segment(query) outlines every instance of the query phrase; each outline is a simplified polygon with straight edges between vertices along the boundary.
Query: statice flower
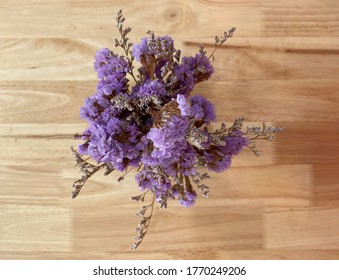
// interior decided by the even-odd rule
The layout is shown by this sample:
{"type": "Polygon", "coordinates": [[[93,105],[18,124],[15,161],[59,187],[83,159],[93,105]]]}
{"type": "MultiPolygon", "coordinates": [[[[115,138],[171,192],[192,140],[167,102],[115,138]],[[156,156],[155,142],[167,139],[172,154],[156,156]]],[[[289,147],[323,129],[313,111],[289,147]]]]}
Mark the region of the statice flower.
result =
{"type": "Polygon", "coordinates": [[[150,96],[155,95],[153,96],[164,97],[166,94],[167,93],[163,83],[160,82],[156,80],[150,80],[141,85],[139,89],[138,94],[141,97],[150,96]]]}
{"type": "Polygon", "coordinates": [[[188,191],[186,190],[182,195],[179,200],[179,203],[184,206],[186,207],[190,207],[194,205],[196,201],[197,195],[197,194],[194,190],[190,191],[188,191]]]}
{"type": "Polygon", "coordinates": [[[200,120],[207,124],[216,120],[216,117],[214,105],[209,101],[205,98],[203,96],[195,95],[190,98],[191,105],[191,116],[196,120],[200,120]]]}
{"type": "Polygon", "coordinates": [[[144,150],[145,145],[140,138],[141,133],[135,124],[131,125],[117,118],[111,118],[106,124],[92,124],[86,132],[87,134],[87,142],[79,147],[79,153],[83,154],[87,154],[98,162],[104,162],[111,163],[116,170],[123,171],[128,166],[138,166],[141,159],[140,156],[140,152],[144,150]]]}
{"type": "Polygon", "coordinates": [[[140,43],[134,43],[133,45],[133,49],[132,53],[135,59],[139,62],[141,61],[143,55],[144,56],[148,56],[150,53],[147,42],[148,41],[146,37],[144,38],[142,38],[140,43]]]}
{"type": "Polygon", "coordinates": [[[111,75],[115,76],[124,77],[127,72],[128,74],[128,61],[123,57],[113,53],[112,51],[107,48],[103,48],[96,53],[95,57],[94,68],[97,73],[97,75],[99,79],[103,79],[108,77],[111,75]]]}
{"type": "Polygon", "coordinates": [[[203,153],[201,161],[203,161],[209,170],[219,173],[229,168],[231,164],[231,161],[232,155],[225,153],[221,145],[220,147],[212,146],[214,147],[210,147],[210,149],[203,151],[203,153]]]}
{"type": "Polygon", "coordinates": [[[147,57],[162,57],[167,55],[167,53],[174,53],[175,51],[174,46],[173,48],[174,43],[173,39],[167,35],[163,36],[155,36],[155,38],[153,33],[151,33],[149,37],[143,38],[142,38],[140,43],[136,44],[133,44],[133,49],[132,53],[135,58],[138,62],[140,62],[147,57]]]}
{"type": "Polygon", "coordinates": [[[94,68],[99,79],[96,92],[85,100],[80,110],[80,117],[89,124],[82,134],[75,135],[81,142],[78,146],[78,151],[72,148],[74,158],[82,173],[80,179],[74,182],[72,195],[73,199],[78,195],[86,181],[102,168],[106,176],[115,170],[125,172],[118,180],[123,180],[126,175],[133,170],[136,172],[135,179],[142,193],[131,198],[137,201],[145,201],[145,197],[151,196],[151,202],[141,208],[138,214],[142,217],[137,229],[137,238],[131,249],[137,249],[147,232],[155,204],[158,203],[161,208],[166,208],[169,200],[177,200],[181,206],[190,207],[196,203],[199,191],[203,197],[208,197],[209,189],[204,180],[210,178],[209,174],[200,172],[205,169],[215,172],[225,171],[231,166],[232,158],[240,153],[246,146],[258,155],[254,141],[263,139],[272,140],[273,134],[283,129],[269,126],[249,127],[246,131],[242,130],[243,118],[236,119],[233,125],[229,127],[222,123],[219,129],[212,129],[210,124],[216,120],[214,104],[202,95],[194,95],[195,84],[211,79],[214,70],[212,64],[215,51],[233,34],[234,28],[224,33],[222,37],[216,37],[215,48],[208,57],[202,46],[194,56],[185,56],[181,58],[181,51],[175,48],[173,39],[168,36],[157,36],[149,30],[146,37],[134,44],[129,41],[128,35],[132,28],[123,28],[124,18],[120,9],[116,16],[116,24],[121,38],[114,39],[114,47],[120,47],[125,55],[121,55],[107,48],[103,48],[95,53],[94,68]]]}
{"type": "Polygon", "coordinates": [[[194,78],[196,83],[199,83],[206,80],[210,79],[214,71],[213,67],[210,61],[206,55],[204,54],[199,53],[194,56],[196,57],[183,57],[182,61],[183,65],[186,65],[192,74],[194,78]]]}
{"type": "Polygon", "coordinates": [[[237,155],[246,147],[250,144],[250,140],[246,137],[244,137],[244,132],[240,130],[235,130],[227,137],[225,139],[226,144],[223,148],[228,154],[233,155],[231,156],[237,155]]]}
{"type": "Polygon", "coordinates": [[[80,117],[84,119],[90,123],[93,123],[99,115],[102,108],[101,107],[98,103],[98,98],[97,100],[96,96],[92,96],[94,97],[89,97],[85,99],[85,101],[84,105],[80,110],[80,117]]]}
{"type": "Polygon", "coordinates": [[[163,162],[170,163],[179,162],[182,152],[187,146],[186,136],[187,130],[189,126],[189,122],[187,118],[183,117],[173,116],[166,124],[166,125],[160,128],[151,128],[147,135],[147,139],[151,140],[153,144],[153,150],[150,155],[150,157],[146,158],[146,162],[151,165],[158,165],[163,162]]]}
{"type": "Polygon", "coordinates": [[[194,74],[188,65],[182,64],[177,64],[173,69],[176,82],[174,90],[179,94],[181,94],[187,97],[191,92],[193,90],[196,83],[194,76],[194,74]]]}
{"type": "Polygon", "coordinates": [[[101,102],[106,102],[108,101],[117,94],[126,92],[128,88],[128,80],[125,75],[129,72],[129,64],[127,59],[122,56],[117,55],[107,48],[103,48],[97,52],[95,56],[94,69],[96,70],[98,78],[101,79],[98,84],[97,89],[96,95],[101,102]]]}
{"type": "Polygon", "coordinates": [[[250,145],[250,140],[246,137],[244,137],[244,133],[240,130],[236,129],[232,130],[227,137],[222,135],[218,138],[212,137],[212,141],[207,149],[205,149],[202,155],[200,160],[206,165],[209,170],[219,173],[224,171],[231,166],[231,161],[233,156],[237,155],[246,147],[250,145]]]}
{"type": "Polygon", "coordinates": [[[187,99],[184,95],[178,94],[176,100],[178,104],[178,107],[180,111],[182,116],[189,116],[191,112],[191,108],[190,104],[189,104],[187,99]]]}
{"type": "Polygon", "coordinates": [[[196,161],[197,159],[197,152],[194,148],[194,147],[189,144],[187,144],[187,148],[182,153],[182,155],[179,163],[182,174],[186,176],[195,175],[197,171],[196,161]]]}
{"type": "Polygon", "coordinates": [[[145,165],[142,171],[136,175],[136,182],[139,184],[139,188],[144,191],[145,190],[155,191],[156,199],[159,201],[170,192],[172,186],[171,182],[167,176],[163,173],[159,167],[153,167],[145,165]]]}

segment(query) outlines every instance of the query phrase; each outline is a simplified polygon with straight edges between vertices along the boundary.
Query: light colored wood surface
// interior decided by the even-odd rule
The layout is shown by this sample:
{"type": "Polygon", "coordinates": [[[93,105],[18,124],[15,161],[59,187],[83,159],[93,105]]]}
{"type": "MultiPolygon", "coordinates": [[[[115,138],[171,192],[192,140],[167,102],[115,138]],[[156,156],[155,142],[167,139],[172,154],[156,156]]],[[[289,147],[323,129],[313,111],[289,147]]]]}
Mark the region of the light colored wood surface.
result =
{"type": "Polygon", "coordinates": [[[127,1],[63,0],[59,1],[13,0],[0,2],[0,159],[0,259],[339,259],[339,113],[339,2],[335,0],[257,0],[127,1]],[[171,201],[167,210],[156,210],[149,233],[136,253],[129,250],[138,220],[135,214],[140,205],[129,201],[129,197],[138,193],[133,174],[117,184],[118,173],[108,177],[97,176],[87,183],[79,197],[72,201],[70,197],[72,182],[78,178],[79,173],[73,162],[69,147],[78,143],[71,138],[73,133],[82,131],[87,125],[79,119],[79,109],[85,98],[95,91],[97,80],[92,67],[94,52],[101,47],[112,47],[111,38],[117,35],[114,27],[113,16],[118,8],[123,8],[129,26],[133,27],[132,40],[139,40],[147,29],[152,29],[159,35],[170,34],[184,55],[193,55],[197,50],[198,43],[205,43],[208,51],[215,35],[232,26],[238,27],[236,33],[226,46],[217,52],[213,79],[197,86],[195,92],[202,94],[215,103],[219,121],[230,121],[241,115],[251,122],[269,121],[289,128],[272,144],[262,143],[263,156],[257,160],[248,150],[235,159],[232,168],[223,174],[214,175],[211,182],[212,196],[209,200],[200,199],[195,207],[186,209],[171,201]]]}

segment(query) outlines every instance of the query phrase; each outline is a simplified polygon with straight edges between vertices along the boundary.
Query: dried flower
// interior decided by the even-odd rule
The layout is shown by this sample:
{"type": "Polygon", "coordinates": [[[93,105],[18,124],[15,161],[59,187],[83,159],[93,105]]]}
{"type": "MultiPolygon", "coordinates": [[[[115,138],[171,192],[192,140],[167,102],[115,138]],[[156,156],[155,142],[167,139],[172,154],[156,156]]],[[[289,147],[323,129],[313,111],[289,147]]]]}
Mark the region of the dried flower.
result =
{"type": "Polygon", "coordinates": [[[203,96],[191,95],[196,84],[210,79],[214,71],[212,63],[214,51],[233,35],[235,28],[231,28],[220,37],[215,37],[215,48],[208,57],[202,45],[194,56],[181,57],[181,51],[175,48],[173,39],[168,36],[157,36],[150,30],[140,43],[132,44],[127,36],[132,28],[122,26],[125,20],[120,9],[116,16],[116,26],[121,37],[114,40],[114,46],[122,48],[124,55],[119,55],[106,48],[99,50],[95,56],[94,68],[99,79],[96,93],[86,99],[79,115],[88,122],[89,126],[78,138],[83,141],[76,150],[72,149],[76,163],[80,168],[83,176],[73,184],[73,199],[77,196],[88,179],[101,169],[105,169],[104,176],[115,170],[126,172],[117,180],[121,181],[133,168],[138,167],[136,181],[142,194],[131,197],[131,200],[144,202],[147,194],[152,194],[152,201],[147,205],[143,206],[137,214],[141,219],[137,228],[137,236],[131,248],[134,250],[139,246],[149,229],[154,207],[157,202],[161,208],[166,208],[168,200],[177,199],[182,206],[191,207],[197,202],[197,190],[205,197],[209,197],[210,188],[201,181],[211,178],[207,173],[201,175],[198,171],[198,166],[207,167],[209,171],[222,172],[229,168],[233,157],[239,154],[244,148],[249,147],[256,155],[260,154],[255,147],[255,140],[272,140],[275,133],[281,132],[283,128],[269,127],[264,123],[262,127],[248,127],[246,131],[242,131],[244,119],[239,117],[228,129],[225,124],[211,133],[209,124],[216,120],[214,105],[203,96]],[[98,164],[89,163],[89,158],[94,159],[98,164]],[[140,64],[135,67],[135,61],[140,64]],[[84,159],[85,154],[88,158],[84,159]]]}

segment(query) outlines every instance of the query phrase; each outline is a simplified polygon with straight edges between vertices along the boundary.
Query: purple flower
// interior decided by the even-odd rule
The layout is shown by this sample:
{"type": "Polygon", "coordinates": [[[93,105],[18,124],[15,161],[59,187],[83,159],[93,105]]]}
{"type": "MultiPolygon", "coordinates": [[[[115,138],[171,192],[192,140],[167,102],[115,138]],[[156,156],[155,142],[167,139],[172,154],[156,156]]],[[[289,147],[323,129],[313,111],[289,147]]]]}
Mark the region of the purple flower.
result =
{"type": "Polygon", "coordinates": [[[117,94],[126,92],[128,88],[128,80],[125,75],[129,72],[129,66],[128,62],[124,57],[116,55],[113,52],[106,48],[97,51],[95,58],[94,67],[100,80],[97,87],[98,90],[96,94],[99,100],[104,102],[108,101],[117,94]]]}
{"type": "Polygon", "coordinates": [[[172,187],[172,185],[168,177],[163,173],[159,167],[153,167],[146,165],[145,165],[143,169],[143,170],[138,173],[137,173],[135,178],[141,190],[150,190],[155,192],[157,201],[162,201],[164,196],[168,196],[167,195],[170,191],[172,187]]]}
{"type": "Polygon", "coordinates": [[[142,57],[147,58],[145,57],[154,56],[158,58],[166,57],[167,54],[172,54],[176,51],[174,48],[174,42],[172,38],[166,35],[164,36],[156,36],[155,38],[156,44],[150,44],[150,38],[142,38],[141,42],[138,44],[133,44],[133,48],[132,53],[136,60],[140,62],[142,57]]]}
{"type": "Polygon", "coordinates": [[[95,120],[99,115],[101,108],[97,101],[97,97],[96,96],[92,96],[85,99],[85,102],[83,107],[81,107],[80,112],[81,119],[82,118],[86,120],[90,123],[94,122],[95,120]]]}
{"type": "Polygon", "coordinates": [[[165,88],[163,84],[160,82],[156,80],[150,80],[146,82],[141,86],[140,86],[138,94],[141,97],[146,96],[150,96],[154,95],[160,97],[164,97],[166,94],[167,93],[165,88]]]}
{"type": "Polygon", "coordinates": [[[173,56],[176,51],[174,47],[174,43],[172,38],[168,36],[156,36],[149,34],[150,36],[146,38],[142,38],[141,42],[138,44],[133,44],[132,54],[137,61],[141,62],[142,66],[138,69],[140,74],[146,79],[153,79],[155,74],[156,78],[162,79],[169,71],[164,69],[172,66],[173,62],[173,56]]]}
{"type": "Polygon", "coordinates": [[[214,71],[213,67],[209,60],[207,56],[199,53],[194,57],[183,57],[182,60],[182,64],[187,65],[188,67],[193,73],[195,79],[195,83],[198,83],[209,79],[212,75],[214,71]]]}
{"type": "Polygon", "coordinates": [[[184,117],[172,116],[170,120],[165,123],[161,128],[151,128],[147,135],[147,139],[151,140],[153,144],[153,151],[149,154],[144,155],[143,162],[150,165],[161,164],[165,162],[168,164],[176,162],[178,163],[183,150],[185,150],[187,146],[187,142],[185,138],[189,124],[188,119],[184,117]]]}
{"type": "Polygon", "coordinates": [[[104,79],[99,82],[97,87],[98,89],[98,93],[101,95],[106,95],[108,98],[117,95],[117,94],[126,92],[128,80],[124,76],[111,74],[104,79]]]}
{"type": "Polygon", "coordinates": [[[242,151],[244,147],[248,146],[250,141],[248,138],[244,137],[243,136],[244,133],[240,130],[234,130],[231,135],[226,137],[226,145],[222,148],[224,153],[227,153],[231,155],[237,155],[242,151]]]}
{"type": "Polygon", "coordinates": [[[185,96],[188,96],[195,86],[194,71],[184,64],[177,64],[174,68],[174,75],[176,76],[177,82],[174,91],[185,96]]]}
{"type": "Polygon", "coordinates": [[[142,56],[149,55],[149,51],[147,43],[147,38],[142,38],[140,43],[138,44],[133,44],[133,48],[132,53],[136,60],[140,62],[142,56]]]}
{"type": "Polygon", "coordinates": [[[98,50],[95,55],[94,68],[97,72],[103,64],[107,61],[112,54],[112,51],[110,49],[106,48],[101,48],[103,49],[98,50]]]}
{"type": "Polygon", "coordinates": [[[231,160],[232,156],[230,154],[226,154],[218,147],[212,146],[209,150],[204,150],[202,158],[206,163],[208,169],[215,172],[219,173],[226,170],[227,169],[231,166],[231,160]]]}
{"type": "Polygon", "coordinates": [[[185,191],[181,196],[179,200],[179,203],[184,206],[186,207],[190,207],[194,205],[196,200],[197,196],[196,192],[194,190],[190,191],[186,190],[185,191]]]}
{"type": "Polygon", "coordinates": [[[178,108],[180,109],[181,113],[181,115],[185,116],[189,116],[190,114],[190,106],[185,96],[181,94],[178,94],[176,100],[178,104],[178,108]]]}
{"type": "Polygon", "coordinates": [[[103,120],[101,124],[96,123],[92,124],[85,132],[88,136],[88,140],[86,143],[79,147],[79,152],[87,154],[98,162],[105,162],[112,163],[115,169],[122,171],[128,166],[138,166],[141,159],[141,155],[146,146],[145,140],[142,136],[141,132],[135,124],[131,124],[118,118],[112,117],[105,123],[103,120]]]}
{"type": "Polygon", "coordinates": [[[191,107],[191,117],[192,117],[196,120],[201,120],[207,124],[208,124],[212,121],[215,121],[216,119],[215,109],[213,104],[202,96],[197,95],[190,97],[191,107]]]}
{"type": "Polygon", "coordinates": [[[243,149],[243,148],[249,144],[249,139],[243,136],[243,131],[237,130],[232,132],[232,134],[224,137],[225,145],[215,146],[211,145],[208,149],[204,150],[203,157],[202,155],[203,160],[206,164],[209,170],[216,172],[221,172],[227,169],[231,166],[231,162],[232,156],[239,154],[243,149]]]}
{"type": "Polygon", "coordinates": [[[195,175],[197,170],[196,167],[197,152],[195,150],[191,145],[187,145],[187,146],[186,150],[182,152],[182,157],[180,163],[181,170],[182,174],[187,176],[191,175],[195,175]]]}
{"type": "Polygon", "coordinates": [[[129,66],[127,60],[123,57],[115,54],[107,48],[104,48],[98,51],[97,50],[95,57],[94,68],[97,72],[98,76],[98,78],[103,79],[109,75],[111,74],[116,75],[122,74],[124,76],[129,70],[129,66]]]}
{"type": "Polygon", "coordinates": [[[103,122],[107,122],[110,118],[118,116],[120,112],[119,110],[112,108],[112,104],[107,96],[105,96],[102,92],[98,91],[91,97],[85,99],[84,105],[80,110],[80,117],[86,120],[91,124],[102,124],[103,122]]]}

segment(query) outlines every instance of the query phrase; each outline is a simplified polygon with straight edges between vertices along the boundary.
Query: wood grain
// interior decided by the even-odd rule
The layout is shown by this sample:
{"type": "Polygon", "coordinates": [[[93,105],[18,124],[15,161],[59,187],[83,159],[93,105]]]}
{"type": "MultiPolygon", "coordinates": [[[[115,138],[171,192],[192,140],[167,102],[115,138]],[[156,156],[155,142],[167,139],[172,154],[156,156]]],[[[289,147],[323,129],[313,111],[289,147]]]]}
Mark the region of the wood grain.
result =
{"type": "Polygon", "coordinates": [[[308,1],[306,6],[303,1],[293,1],[289,0],[287,1],[279,0],[274,2],[266,0],[264,6],[265,31],[264,32],[265,36],[280,36],[285,37],[285,36],[308,37],[308,36],[315,37],[332,37],[339,35],[339,18],[338,14],[339,10],[339,6],[338,2],[330,0],[321,1],[308,1]]]}
{"type": "Polygon", "coordinates": [[[281,248],[288,249],[338,249],[339,245],[338,236],[339,232],[338,228],[332,219],[338,215],[338,209],[324,209],[310,208],[305,210],[298,209],[275,213],[268,213],[264,216],[266,217],[265,226],[266,240],[265,247],[273,249],[281,248]]]}
{"type": "Polygon", "coordinates": [[[339,227],[336,222],[339,214],[339,81],[339,2],[334,0],[251,0],[133,1],[124,4],[120,1],[70,0],[53,1],[27,0],[13,0],[0,2],[0,159],[0,259],[339,259],[339,227]],[[80,175],[73,162],[69,147],[80,143],[73,139],[73,134],[86,129],[86,123],[79,118],[79,109],[85,98],[95,92],[97,80],[93,67],[93,56],[100,47],[112,47],[112,37],[116,36],[113,16],[119,7],[123,8],[129,26],[133,27],[131,38],[136,43],[150,28],[160,35],[169,34],[175,39],[176,47],[181,48],[183,55],[193,55],[198,49],[199,43],[203,43],[207,51],[212,51],[214,36],[233,26],[237,27],[234,37],[216,53],[214,63],[215,73],[210,81],[198,85],[194,92],[208,97],[215,105],[219,122],[230,122],[243,115],[250,124],[265,121],[288,128],[272,143],[261,143],[262,157],[256,158],[249,150],[235,158],[231,169],[221,174],[212,174],[210,199],[200,199],[194,208],[183,208],[175,201],[171,201],[167,210],[156,209],[150,230],[141,247],[135,252],[129,251],[138,219],[135,214],[142,204],[130,202],[129,197],[139,193],[132,172],[118,184],[118,172],[108,176],[96,176],[88,182],[77,199],[70,200],[71,185],[80,175]]]}
{"type": "Polygon", "coordinates": [[[73,220],[71,209],[63,208],[57,208],[38,206],[27,206],[7,205],[9,206],[2,205],[0,209],[1,232],[0,249],[2,251],[67,251],[71,250],[72,242],[72,228],[71,224],[73,220]],[[58,231],[58,235],[54,234],[58,231]]]}

